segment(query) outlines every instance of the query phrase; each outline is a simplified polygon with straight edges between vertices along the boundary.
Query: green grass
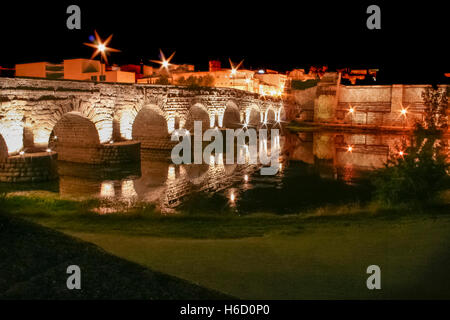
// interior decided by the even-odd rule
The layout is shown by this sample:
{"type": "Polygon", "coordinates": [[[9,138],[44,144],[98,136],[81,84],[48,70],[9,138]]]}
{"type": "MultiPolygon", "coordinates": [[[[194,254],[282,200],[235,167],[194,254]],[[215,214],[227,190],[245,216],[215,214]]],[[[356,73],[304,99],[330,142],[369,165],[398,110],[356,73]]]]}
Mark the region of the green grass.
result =
{"type": "Polygon", "coordinates": [[[375,205],[361,206],[355,205],[328,206],[299,214],[282,216],[264,213],[241,216],[231,213],[219,215],[193,214],[161,215],[151,207],[141,208],[103,216],[91,212],[92,208],[109,204],[95,201],[74,202],[41,195],[35,197],[29,195],[4,198],[1,206],[13,214],[66,233],[97,245],[115,255],[151,268],[239,298],[263,299],[407,299],[450,298],[450,276],[447,271],[450,260],[450,218],[448,200],[443,204],[421,209],[401,208],[386,208],[375,205]],[[382,272],[382,291],[371,291],[366,288],[366,268],[373,264],[380,265],[382,272]]]}
{"type": "Polygon", "coordinates": [[[214,291],[205,289],[180,279],[150,270],[142,266],[111,255],[95,246],[60,233],[4,214],[0,214],[0,241],[2,245],[0,249],[0,299],[224,299],[229,297],[214,291]],[[81,270],[81,290],[67,290],[66,283],[68,275],[66,271],[69,265],[78,265],[81,270]]]}

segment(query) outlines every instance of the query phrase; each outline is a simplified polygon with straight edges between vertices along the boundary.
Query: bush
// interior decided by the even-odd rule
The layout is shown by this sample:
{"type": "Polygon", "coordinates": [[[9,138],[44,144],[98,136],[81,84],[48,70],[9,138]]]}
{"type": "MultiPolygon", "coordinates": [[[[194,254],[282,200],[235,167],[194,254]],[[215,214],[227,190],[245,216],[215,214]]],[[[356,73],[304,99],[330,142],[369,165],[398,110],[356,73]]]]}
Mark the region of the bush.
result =
{"type": "Polygon", "coordinates": [[[435,136],[428,136],[422,132],[421,134],[417,133],[412,139],[412,145],[409,147],[402,146],[400,150],[404,150],[402,156],[399,155],[400,147],[396,154],[391,156],[384,168],[375,172],[373,182],[375,189],[375,197],[382,202],[392,205],[408,203],[418,205],[429,203],[435,200],[439,193],[449,187],[449,179],[448,172],[449,166],[446,160],[446,156],[442,150],[444,147],[443,142],[435,136]]]}

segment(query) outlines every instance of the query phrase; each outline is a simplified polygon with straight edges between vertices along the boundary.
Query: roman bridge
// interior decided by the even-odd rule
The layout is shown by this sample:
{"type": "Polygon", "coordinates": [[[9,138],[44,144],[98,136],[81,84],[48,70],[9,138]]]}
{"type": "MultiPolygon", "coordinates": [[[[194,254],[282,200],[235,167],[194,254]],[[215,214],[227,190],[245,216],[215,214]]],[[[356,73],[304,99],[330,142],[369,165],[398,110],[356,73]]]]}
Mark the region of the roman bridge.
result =
{"type": "MultiPolygon", "coordinates": [[[[268,98],[244,91],[226,88],[193,88],[155,85],[98,83],[87,82],[16,78],[0,78],[0,177],[5,170],[10,172],[0,180],[7,181],[28,181],[23,177],[26,167],[29,172],[35,170],[22,163],[33,162],[35,168],[41,160],[43,166],[48,166],[48,162],[53,158],[66,161],[99,164],[128,162],[138,157],[139,148],[170,150],[174,143],[170,141],[171,134],[174,130],[182,128],[190,130],[193,126],[194,121],[202,121],[203,129],[214,128],[239,128],[245,124],[253,127],[273,126],[286,117],[282,99],[268,98]]],[[[41,180],[45,179],[48,174],[43,174],[41,180]]]]}

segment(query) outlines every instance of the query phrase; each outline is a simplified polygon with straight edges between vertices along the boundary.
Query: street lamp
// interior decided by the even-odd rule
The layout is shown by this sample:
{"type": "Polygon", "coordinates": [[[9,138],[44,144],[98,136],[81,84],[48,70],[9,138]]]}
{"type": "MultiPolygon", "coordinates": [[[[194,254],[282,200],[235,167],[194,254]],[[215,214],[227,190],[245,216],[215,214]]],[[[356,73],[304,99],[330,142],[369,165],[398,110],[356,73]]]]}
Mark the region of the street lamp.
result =
{"type": "Polygon", "coordinates": [[[349,111],[351,119],[351,126],[353,126],[353,114],[355,111],[355,109],[350,105],[349,111]]]}
{"type": "Polygon", "coordinates": [[[401,116],[403,116],[403,129],[405,129],[405,123],[407,115],[407,108],[403,108],[403,106],[400,112],[401,116]]]}
{"type": "Polygon", "coordinates": [[[103,42],[96,30],[94,31],[95,35],[95,39],[94,43],[84,43],[84,45],[94,48],[95,50],[90,59],[94,59],[99,53],[101,57],[101,68],[100,81],[103,77],[103,61],[105,61],[108,65],[107,54],[108,51],[113,52],[120,52],[120,50],[107,47],[113,36],[112,34],[103,42]]]}
{"type": "MultiPolygon", "coordinates": [[[[160,56],[161,60],[149,60],[152,62],[160,64],[160,69],[165,69],[169,77],[170,75],[170,73],[169,66],[172,65],[170,62],[174,56],[176,52],[174,52],[170,55],[168,59],[166,59],[164,54],[160,48],[160,56]]],[[[172,81],[173,83],[173,78],[172,81]]]]}
{"type": "Polygon", "coordinates": [[[242,64],[244,60],[243,60],[236,66],[234,66],[234,65],[230,58],[229,57],[229,61],[231,69],[231,78],[233,79],[232,84],[234,89],[235,83],[234,79],[237,74],[237,71],[242,64]]]}

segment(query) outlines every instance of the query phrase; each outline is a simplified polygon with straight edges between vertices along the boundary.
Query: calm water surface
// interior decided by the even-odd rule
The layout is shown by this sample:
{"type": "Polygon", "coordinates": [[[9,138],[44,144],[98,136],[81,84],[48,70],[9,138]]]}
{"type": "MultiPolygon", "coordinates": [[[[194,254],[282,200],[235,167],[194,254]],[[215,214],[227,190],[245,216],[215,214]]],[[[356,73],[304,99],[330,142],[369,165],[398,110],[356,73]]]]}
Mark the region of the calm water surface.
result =
{"type": "Polygon", "coordinates": [[[131,207],[145,203],[154,204],[164,212],[169,213],[182,209],[189,212],[201,211],[214,213],[233,212],[244,214],[256,212],[293,213],[322,206],[358,201],[362,202],[369,199],[370,189],[363,181],[368,172],[383,166],[390,152],[396,152],[395,147],[410,139],[401,134],[324,132],[301,132],[299,133],[285,133],[280,140],[280,170],[276,176],[261,176],[258,166],[249,164],[224,164],[220,157],[211,160],[209,164],[173,165],[169,153],[150,151],[142,151],[140,164],[115,168],[111,168],[59,162],[59,181],[51,184],[35,184],[16,186],[1,186],[11,192],[21,189],[32,190],[45,190],[54,192],[65,198],[76,199],[103,199],[114,205],[98,209],[99,213],[115,212],[114,208],[131,207]]]}

